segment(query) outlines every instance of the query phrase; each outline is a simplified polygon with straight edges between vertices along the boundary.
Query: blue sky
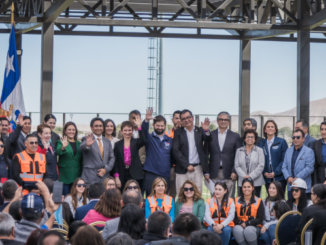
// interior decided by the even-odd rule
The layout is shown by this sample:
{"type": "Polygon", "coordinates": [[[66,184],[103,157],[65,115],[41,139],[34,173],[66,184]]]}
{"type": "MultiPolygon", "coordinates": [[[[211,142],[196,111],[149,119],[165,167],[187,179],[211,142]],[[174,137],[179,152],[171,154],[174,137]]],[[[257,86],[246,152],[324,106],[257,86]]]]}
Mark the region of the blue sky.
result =
{"type": "MultiPolygon", "coordinates": [[[[148,38],[142,38],[68,36],[54,36],[54,73],[53,96],[53,112],[128,112],[133,109],[145,110],[147,103],[148,38]]],[[[238,114],[239,72],[239,42],[224,40],[172,39],[164,39],[164,111],[167,115],[175,110],[187,108],[198,114],[215,114],[224,109],[234,115],[238,114]]],[[[296,43],[282,42],[252,41],[251,76],[251,111],[263,110],[272,113],[280,112],[293,108],[296,100],[296,43]]],[[[26,111],[38,112],[40,107],[41,35],[33,35],[23,34],[22,82],[26,111]]],[[[326,84],[324,80],[326,60],[326,44],[313,44],[311,46],[311,100],[325,98],[326,84]]],[[[8,46],[9,34],[0,34],[0,73],[4,71],[8,46]]]]}

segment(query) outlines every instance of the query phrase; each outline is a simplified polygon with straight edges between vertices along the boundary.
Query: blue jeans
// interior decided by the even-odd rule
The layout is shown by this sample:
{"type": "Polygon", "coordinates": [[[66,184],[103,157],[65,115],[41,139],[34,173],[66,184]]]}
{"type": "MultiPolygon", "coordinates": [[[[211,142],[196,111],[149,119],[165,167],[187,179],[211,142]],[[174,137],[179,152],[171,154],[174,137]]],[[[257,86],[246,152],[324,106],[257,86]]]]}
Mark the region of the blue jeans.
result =
{"type": "Polygon", "coordinates": [[[70,194],[71,188],[73,184],[63,184],[63,195],[65,196],[69,194],[70,194]]]}
{"type": "Polygon", "coordinates": [[[275,238],[275,234],[276,224],[272,225],[271,225],[267,231],[263,234],[261,234],[261,236],[263,240],[265,243],[266,244],[272,245],[272,243],[275,238]]]}
{"type": "MultiPolygon", "coordinates": [[[[222,242],[222,245],[228,245],[230,241],[232,230],[233,229],[229,226],[225,226],[222,230],[222,232],[223,233],[219,234],[221,238],[222,242]]],[[[213,227],[210,226],[206,228],[208,229],[206,230],[214,232],[213,227]]]]}

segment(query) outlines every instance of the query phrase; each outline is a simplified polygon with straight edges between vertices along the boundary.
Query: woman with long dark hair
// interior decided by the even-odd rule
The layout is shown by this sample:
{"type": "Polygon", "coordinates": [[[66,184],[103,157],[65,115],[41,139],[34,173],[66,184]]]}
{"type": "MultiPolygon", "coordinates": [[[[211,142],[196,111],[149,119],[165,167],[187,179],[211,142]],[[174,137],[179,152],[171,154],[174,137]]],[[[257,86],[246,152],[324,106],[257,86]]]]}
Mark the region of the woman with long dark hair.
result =
{"type": "Polygon", "coordinates": [[[121,199],[121,195],[119,190],[115,189],[108,189],[101,197],[93,209],[88,212],[84,218],[83,221],[89,225],[90,224],[97,221],[103,221],[105,222],[118,217],[120,216],[121,209],[121,205],[120,203],[121,199]]]}
{"type": "Polygon", "coordinates": [[[291,192],[292,196],[288,197],[287,203],[292,210],[302,213],[305,207],[312,205],[312,201],[307,199],[306,193],[307,187],[307,185],[305,181],[299,178],[292,183],[291,189],[292,187],[291,192]]]}
{"type": "Polygon", "coordinates": [[[117,232],[123,232],[128,234],[132,238],[134,242],[140,239],[145,232],[146,230],[146,221],[144,213],[142,209],[138,206],[134,204],[128,204],[122,208],[120,219],[117,232]]]}
{"type": "Polygon", "coordinates": [[[234,223],[233,221],[235,214],[235,206],[233,198],[229,198],[229,193],[225,181],[219,181],[215,183],[214,197],[207,199],[206,205],[205,216],[205,223],[204,223],[209,231],[215,232],[219,234],[222,240],[222,245],[228,245],[230,240],[232,231],[232,227],[234,227],[234,223]]]}
{"type": "Polygon", "coordinates": [[[104,121],[104,127],[103,136],[110,140],[112,147],[112,149],[114,149],[115,143],[119,141],[120,139],[116,137],[116,126],[113,120],[109,119],[108,119],[104,121]]]}
{"type": "Polygon", "coordinates": [[[180,213],[184,213],[186,212],[194,214],[200,221],[202,225],[203,221],[205,213],[205,203],[203,199],[201,197],[201,193],[198,188],[194,182],[190,180],[186,180],[179,190],[178,202],[175,203],[175,217],[177,217],[180,213]]]}
{"type": "Polygon", "coordinates": [[[87,197],[86,196],[86,184],[84,180],[80,178],[77,178],[74,182],[71,189],[71,193],[64,199],[65,202],[69,204],[69,205],[74,218],[75,217],[75,213],[77,208],[84,205],[88,204],[89,201],[87,197]]]}
{"type": "Polygon", "coordinates": [[[273,208],[276,203],[279,202],[285,202],[283,188],[281,183],[277,181],[275,181],[269,184],[268,195],[266,199],[263,202],[265,210],[265,219],[263,222],[263,226],[261,229],[261,236],[265,243],[265,244],[269,244],[272,245],[272,242],[275,238],[275,231],[276,223],[274,222],[276,219],[275,213],[273,208]]]}
{"type": "Polygon", "coordinates": [[[60,182],[64,182],[63,194],[64,196],[70,193],[71,188],[74,180],[77,178],[81,177],[83,160],[82,152],[79,148],[81,142],[77,140],[78,138],[78,132],[76,124],[73,122],[67,122],[63,129],[63,137],[56,142],[57,147],[56,148],[56,152],[59,157],[58,165],[60,182]]]}
{"type": "Polygon", "coordinates": [[[313,205],[306,207],[303,211],[300,220],[299,224],[296,230],[297,237],[296,238],[297,243],[300,242],[301,233],[303,228],[308,221],[313,218],[315,213],[318,211],[325,210],[326,208],[326,186],[323,184],[315,184],[311,189],[311,200],[313,204],[313,205]]]}
{"type": "Polygon", "coordinates": [[[257,245],[257,243],[262,225],[265,215],[265,211],[263,201],[259,197],[255,196],[255,188],[253,180],[250,178],[245,178],[242,182],[242,192],[241,196],[235,199],[235,207],[236,209],[234,222],[235,226],[233,229],[233,234],[238,245],[257,245]]]}
{"type": "Polygon", "coordinates": [[[55,128],[57,119],[56,118],[53,114],[48,114],[44,117],[44,121],[43,123],[49,126],[51,130],[51,134],[50,143],[51,143],[55,146],[56,146],[56,142],[61,139],[60,138],[59,135],[53,131],[55,128]]]}

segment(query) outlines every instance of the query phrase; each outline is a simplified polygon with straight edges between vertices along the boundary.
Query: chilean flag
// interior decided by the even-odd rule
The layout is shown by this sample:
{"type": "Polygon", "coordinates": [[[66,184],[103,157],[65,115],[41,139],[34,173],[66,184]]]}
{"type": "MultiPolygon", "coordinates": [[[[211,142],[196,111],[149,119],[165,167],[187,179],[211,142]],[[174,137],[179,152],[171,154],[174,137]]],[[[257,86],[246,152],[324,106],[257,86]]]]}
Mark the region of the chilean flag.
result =
{"type": "Polygon", "coordinates": [[[3,88],[1,98],[1,106],[4,110],[9,111],[10,105],[13,105],[12,120],[17,120],[19,114],[25,115],[25,109],[23,96],[21,82],[20,72],[18,64],[16,45],[15,32],[14,24],[13,24],[10,35],[9,45],[9,49],[7,54],[7,58],[4,76],[3,88]]]}

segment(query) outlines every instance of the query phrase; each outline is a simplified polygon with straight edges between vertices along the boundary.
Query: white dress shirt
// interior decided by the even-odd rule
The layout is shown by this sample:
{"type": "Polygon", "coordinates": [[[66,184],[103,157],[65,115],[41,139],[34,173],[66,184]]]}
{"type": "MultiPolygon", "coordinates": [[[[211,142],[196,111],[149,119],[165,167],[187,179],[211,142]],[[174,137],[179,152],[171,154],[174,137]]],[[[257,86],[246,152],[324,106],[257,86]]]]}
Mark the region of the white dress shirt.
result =
{"type": "Polygon", "coordinates": [[[196,145],[195,141],[195,137],[194,133],[195,131],[195,127],[193,127],[193,129],[189,132],[185,127],[184,129],[186,132],[188,141],[189,155],[189,164],[199,164],[200,162],[200,161],[196,145]]]}
{"type": "Polygon", "coordinates": [[[25,139],[27,135],[23,132],[21,130],[21,134],[22,134],[25,139]]]}
{"type": "MultiPolygon", "coordinates": [[[[218,141],[221,153],[223,150],[223,149],[225,142],[228,129],[223,133],[221,133],[221,132],[218,128],[218,141]]],[[[222,167],[222,159],[220,162],[220,166],[222,167]]]]}
{"type": "Polygon", "coordinates": [[[139,134],[138,130],[133,130],[133,138],[136,138],[134,139],[139,138],[139,134]]]}

